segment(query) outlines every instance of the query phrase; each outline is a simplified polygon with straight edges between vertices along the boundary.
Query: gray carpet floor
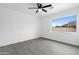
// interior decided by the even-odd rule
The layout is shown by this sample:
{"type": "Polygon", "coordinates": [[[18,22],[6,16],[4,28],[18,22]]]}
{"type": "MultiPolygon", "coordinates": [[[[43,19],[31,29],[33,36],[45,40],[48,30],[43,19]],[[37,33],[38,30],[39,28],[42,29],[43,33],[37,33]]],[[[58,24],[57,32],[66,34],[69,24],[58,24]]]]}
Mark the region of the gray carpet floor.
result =
{"type": "Polygon", "coordinates": [[[54,41],[45,39],[43,38],[39,38],[31,40],[18,43],[9,45],[8,46],[0,47],[0,55],[78,55],[79,53],[79,47],[75,47],[75,46],[68,45],[54,41]]]}

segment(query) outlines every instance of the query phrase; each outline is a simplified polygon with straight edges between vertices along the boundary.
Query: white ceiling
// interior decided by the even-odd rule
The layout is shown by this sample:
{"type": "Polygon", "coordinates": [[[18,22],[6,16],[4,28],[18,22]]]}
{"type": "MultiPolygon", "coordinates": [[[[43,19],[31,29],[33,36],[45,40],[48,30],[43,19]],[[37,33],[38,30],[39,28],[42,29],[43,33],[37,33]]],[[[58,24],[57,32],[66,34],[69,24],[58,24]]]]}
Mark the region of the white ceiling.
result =
{"type": "Polygon", "coordinates": [[[25,13],[34,14],[32,15],[42,16],[52,14],[66,10],[77,8],[79,8],[79,3],[43,3],[43,5],[52,4],[53,7],[54,5],[54,8],[48,7],[50,8],[44,8],[48,11],[46,12],[44,12],[40,10],[41,11],[36,14],[35,11],[36,13],[36,9],[27,9],[30,7],[37,7],[36,3],[0,3],[0,7],[4,7],[14,10],[25,13]]]}

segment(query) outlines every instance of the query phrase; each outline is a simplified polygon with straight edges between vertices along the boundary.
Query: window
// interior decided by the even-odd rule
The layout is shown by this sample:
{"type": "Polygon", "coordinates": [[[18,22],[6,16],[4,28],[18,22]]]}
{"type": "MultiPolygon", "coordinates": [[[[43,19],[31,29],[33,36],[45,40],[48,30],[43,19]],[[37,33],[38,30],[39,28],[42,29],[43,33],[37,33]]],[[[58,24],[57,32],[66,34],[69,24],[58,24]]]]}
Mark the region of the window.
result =
{"type": "Polygon", "coordinates": [[[74,16],[69,16],[60,18],[54,19],[52,21],[52,31],[56,31],[65,32],[76,32],[76,22],[77,18],[76,15],[72,15],[74,16]]]}

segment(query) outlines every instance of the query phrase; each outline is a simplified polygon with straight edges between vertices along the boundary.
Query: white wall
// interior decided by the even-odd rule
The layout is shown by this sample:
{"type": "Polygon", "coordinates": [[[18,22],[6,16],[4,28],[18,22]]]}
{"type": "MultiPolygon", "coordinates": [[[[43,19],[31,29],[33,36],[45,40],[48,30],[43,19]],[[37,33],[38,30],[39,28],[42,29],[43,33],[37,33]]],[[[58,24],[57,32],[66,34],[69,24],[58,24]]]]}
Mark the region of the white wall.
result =
{"type": "Polygon", "coordinates": [[[3,7],[0,7],[0,46],[3,46],[11,44],[18,42],[24,41],[39,37],[39,22],[38,17],[36,17],[32,15],[20,12],[7,8],[3,7]]]}
{"type": "Polygon", "coordinates": [[[49,16],[44,16],[40,18],[41,22],[41,37],[48,38],[50,39],[59,41],[71,44],[78,45],[79,47],[79,9],[72,9],[74,10],[69,10],[60,12],[55,14],[47,15],[49,16]],[[51,27],[52,29],[51,25],[51,20],[52,22],[53,18],[57,18],[69,16],[71,15],[77,15],[77,32],[56,32],[52,31],[51,27]]]}
{"type": "Polygon", "coordinates": [[[61,12],[54,14],[49,15],[47,16],[39,17],[39,18],[33,15],[29,14],[16,11],[8,8],[2,7],[0,7],[0,46],[3,46],[19,42],[28,40],[42,36],[41,37],[49,38],[50,39],[59,41],[72,44],[77,45],[79,46],[79,36],[78,38],[79,34],[79,25],[78,27],[79,23],[79,9],[70,10],[61,12]],[[57,32],[51,31],[51,20],[54,18],[68,16],[70,15],[77,15],[77,22],[78,20],[77,25],[77,32],[57,32]]]}

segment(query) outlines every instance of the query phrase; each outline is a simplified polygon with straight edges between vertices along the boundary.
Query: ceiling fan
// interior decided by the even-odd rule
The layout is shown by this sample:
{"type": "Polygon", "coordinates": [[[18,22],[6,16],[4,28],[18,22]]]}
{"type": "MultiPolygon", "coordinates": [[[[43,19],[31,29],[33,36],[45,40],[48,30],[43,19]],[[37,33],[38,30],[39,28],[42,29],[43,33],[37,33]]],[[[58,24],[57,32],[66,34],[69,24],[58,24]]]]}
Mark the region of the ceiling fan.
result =
{"type": "Polygon", "coordinates": [[[52,7],[52,4],[46,5],[44,6],[40,3],[36,3],[37,5],[37,7],[32,7],[28,9],[37,9],[35,13],[38,13],[39,12],[39,8],[40,9],[45,12],[46,12],[48,11],[43,8],[52,7]]]}

